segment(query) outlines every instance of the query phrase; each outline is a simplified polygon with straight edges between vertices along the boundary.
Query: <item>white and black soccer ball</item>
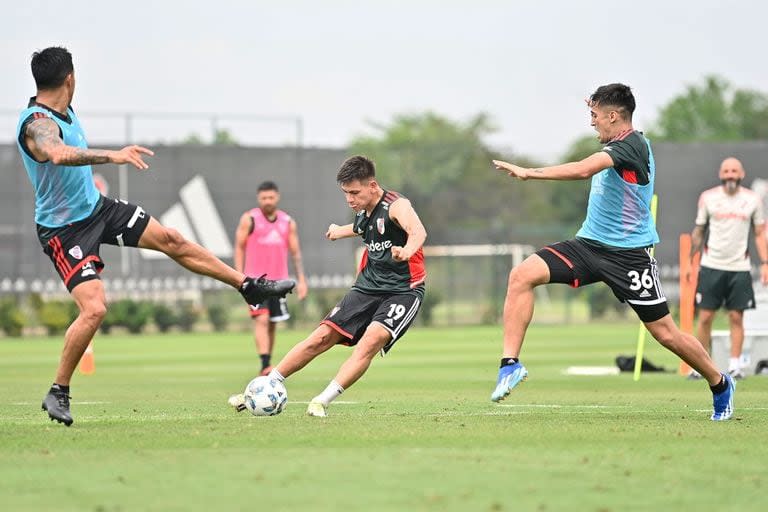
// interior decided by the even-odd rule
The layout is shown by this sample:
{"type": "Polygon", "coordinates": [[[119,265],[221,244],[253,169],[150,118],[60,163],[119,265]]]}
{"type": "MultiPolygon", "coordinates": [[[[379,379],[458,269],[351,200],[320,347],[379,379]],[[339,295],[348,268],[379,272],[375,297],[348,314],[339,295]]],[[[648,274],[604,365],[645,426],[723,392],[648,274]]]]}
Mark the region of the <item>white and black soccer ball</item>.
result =
{"type": "Polygon", "coordinates": [[[254,416],[273,416],[282,412],[286,405],[288,396],[284,384],[277,380],[265,376],[261,376],[253,379],[246,387],[244,393],[246,407],[254,416]]]}

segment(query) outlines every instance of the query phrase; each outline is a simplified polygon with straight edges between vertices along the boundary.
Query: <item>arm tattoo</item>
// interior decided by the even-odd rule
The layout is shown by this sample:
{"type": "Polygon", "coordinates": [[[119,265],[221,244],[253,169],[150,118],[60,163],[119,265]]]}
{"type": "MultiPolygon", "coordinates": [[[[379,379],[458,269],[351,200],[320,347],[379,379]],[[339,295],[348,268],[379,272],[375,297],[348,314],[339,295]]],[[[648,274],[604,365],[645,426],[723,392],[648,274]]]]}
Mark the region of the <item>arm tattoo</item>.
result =
{"type": "Polygon", "coordinates": [[[302,263],[302,259],[300,253],[298,253],[294,255],[293,259],[294,267],[298,278],[304,276],[304,271],[302,263]]]}
{"type": "Polygon", "coordinates": [[[93,150],[70,146],[65,145],[59,134],[59,129],[55,122],[48,120],[41,122],[33,122],[28,125],[26,129],[26,136],[32,138],[37,148],[44,153],[48,159],[51,159],[51,150],[56,148],[59,153],[59,164],[66,166],[78,166],[92,164],[101,164],[109,162],[109,152],[104,150],[93,150]]]}
{"type": "Polygon", "coordinates": [[[39,120],[29,123],[26,128],[25,135],[34,140],[36,147],[54,146],[63,144],[63,141],[60,136],[58,126],[51,120],[46,119],[44,120],[39,120]]]}
{"type": "Polygon", "coordinates": [[[705,230],[705,226],[696,226],[692,232],[691,237],[691,244],[690,257],[692,260],[696,253],[700,252],[702,248],[704,239],[705,230]]]}
{"type": "Polygon", "coordinates": [[[102,150],[93,150],[80,148],[69,146],[65,146],[65,150],[63,151],[61,165],[70,166],[79,166],[84,165],[109,163],[108,151],[102,150]]]}

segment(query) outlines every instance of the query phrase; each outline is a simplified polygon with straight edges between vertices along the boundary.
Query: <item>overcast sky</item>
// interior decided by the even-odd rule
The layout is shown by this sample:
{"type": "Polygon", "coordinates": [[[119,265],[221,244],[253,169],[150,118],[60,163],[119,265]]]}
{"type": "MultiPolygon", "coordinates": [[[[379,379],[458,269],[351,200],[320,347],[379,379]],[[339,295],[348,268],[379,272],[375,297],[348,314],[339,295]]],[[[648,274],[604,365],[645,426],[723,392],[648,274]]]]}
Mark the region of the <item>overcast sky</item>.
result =
{"type": "MultiPolygon", "coordinates": [[[[367,132],[369,122],[388,122],[395,114],[430,110],[462,121],[481,111],[489,112],[499,129],[487,142],[546,160],[555,160],[575,138],[591,132],[583,99],[600,84],[619,81],[632,85],[638,102],[634,125],[641,130],[654,120],[659,107],[710,72],[722,75],[738,87],[768,91],[768,68],[765,64],[767,3],[758,1],[659,1],[629,2],[581,1],[450,1],[218,1],[46,2],[29,0],[4,6],[0,20],[0,111],[18,110],[35,91],[28,64],[32,51],[52,45],[66,45],[74,55],[77,81],[75,108],[81,112],[210,112],[303,118],[306,145],[343,147],[354,135],[367,132]]],[[[224,121],[220,125],[231,129],[239,140],[259,144],[291,143],[295,138],[294,124],[224,121]]],[[[204,121],[154,121],[138,119],[133,130],[136,138],[151,141],[174,141],[191,132],[208,133],[210,124],[204,121]]],[[[95,119],[83,114],[90,143],[120,140],[125,132],[119,119],[95,119]]],[[[16,117],[3,112],[0,118],[4,141],[12,139],[16,117]]]]}

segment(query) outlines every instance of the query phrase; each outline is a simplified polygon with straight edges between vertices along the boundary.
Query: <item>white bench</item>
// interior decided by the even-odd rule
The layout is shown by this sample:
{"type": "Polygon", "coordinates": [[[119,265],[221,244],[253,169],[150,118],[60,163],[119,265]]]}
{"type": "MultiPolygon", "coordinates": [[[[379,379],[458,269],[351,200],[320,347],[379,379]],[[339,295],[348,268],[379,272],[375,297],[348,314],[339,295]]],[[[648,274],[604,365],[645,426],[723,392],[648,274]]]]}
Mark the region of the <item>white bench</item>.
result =
{"type": "MultiPolygon", "coordinates": [[[[744,372],[748,375],[753,375],[758,361],[768,360],[768,291],[760,282],[753,283],[756,297],[756,309],[746,310],[744,314],[744,322],[745,338],[742,353],[749,360],[744,372]]],[[[730,353],[730,330],[714,330],[711,337],[712,345],[712,357],[718,367],[724,370],[728,368],[730,353]]],[[[723,310],[717,314],[726,314],[723,310]]]]}

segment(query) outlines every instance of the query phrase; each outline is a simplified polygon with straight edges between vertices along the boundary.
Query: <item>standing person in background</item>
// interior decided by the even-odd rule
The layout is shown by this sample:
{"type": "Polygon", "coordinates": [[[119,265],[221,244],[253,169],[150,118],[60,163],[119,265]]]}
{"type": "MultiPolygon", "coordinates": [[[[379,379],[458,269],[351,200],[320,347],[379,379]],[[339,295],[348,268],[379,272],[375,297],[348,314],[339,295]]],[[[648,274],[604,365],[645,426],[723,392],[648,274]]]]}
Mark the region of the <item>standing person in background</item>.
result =
{"type": "MultiPolygon", "coordinates": [[[[760,279],[763,285],[768,284],[768,246],[765,235],[765,222],[761,199],[755,192],[740,185],[745,176],[745,171],[741,162],[732,156],[722,161],[719,171],[720,185],[705,191],[700,195],[695,223],[692,235],[691,262],[697,253],[702,252],[695,301],[698,311],[697,336],[706,350],[710,351],[712,324],[717,310],[724,305],[728,313],[731,345],[728,371],[733,378],[740,379],[745,376],[741,359],[744,339],[743,311],[756,307],[750,271],[751,266],[748,248],[749,235],[752,228],[760,261],[760,279]]],[[[692,369],[689,378],[700,378],[699,373],[692,369]]]]}
{"type": "MultiPolygon", "coordinates": [[[[271,280],[288,279],[288,268],[287,257],[290,252],[297,279],[297,292],[299,300],[303,300],[307,294],[307,285],[302,263],[302,258],[296,221],[288,214],[278,208],[280,194],[277,185],[271,181],[265,181],[258,186],[257,193],[258,207],[243,213],[240,219],[235,238],[234,257],[235,269],[251,277],[265,276],[271,280]]],[[[267,375],[272,368],[271,358],[275,342],[276,324],[290,318],[285,297],[269,297],[263,303],[250,307],[255,343],[261,359],[260,375],[267,375]]]]}
{"type": "Polygon", "coordinates": [[[69,426],[73,423],[70,407],[70,380],[78,363],[102,322],[107,310],[106,296],[100,274],[105,265],[99,254],[101,244],[152,249],[162,252],[190,271],[211,277],[238,289],[248,304],[258,304],[269,296],[283,296],[295,287],[293,280],[278,282],[249,278],[224,263],[206,249],[186,239],[177,231],[162,225],[139,206],[101,195],[94,184],[92,164],[130,164],[142,171],[150,167],[143,159],[154,154],[148,149],[134,144],[116,151],[89,149],[84,132],[71,105],[75,89],[75,76],[71,53],[64,47],[49,47],[32,55],[31,68],[37,91],[20,115],[16,136],[17,146],[35,194],[35,220],[39,240],[78,307],[80,313],[65,332],[63,348],[54,382],[41,404],[51,419],[69,426]]]}

